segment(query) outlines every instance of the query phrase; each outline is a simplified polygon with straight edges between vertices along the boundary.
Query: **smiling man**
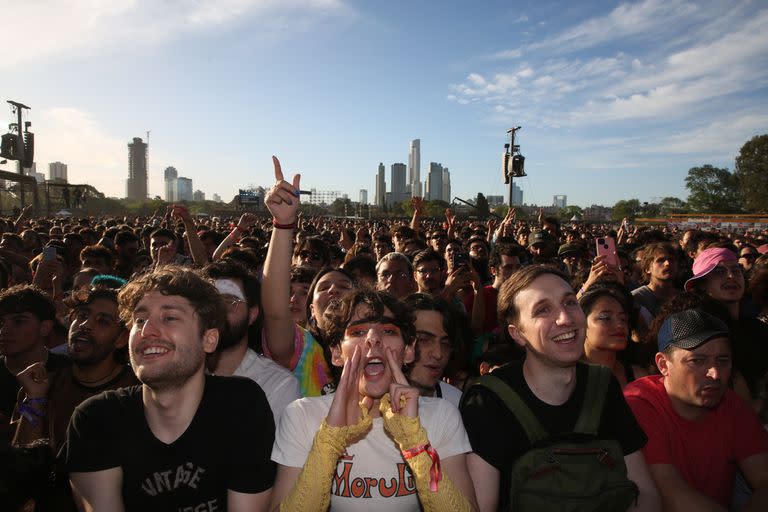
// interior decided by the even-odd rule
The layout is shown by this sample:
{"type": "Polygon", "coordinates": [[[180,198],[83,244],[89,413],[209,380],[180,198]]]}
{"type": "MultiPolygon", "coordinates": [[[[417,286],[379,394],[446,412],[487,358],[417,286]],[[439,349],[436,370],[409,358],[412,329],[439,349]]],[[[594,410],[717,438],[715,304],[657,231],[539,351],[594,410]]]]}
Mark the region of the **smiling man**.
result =
{"type": "MultiPolygon", "coordinates": [[[[622,395],[618,381],[606,371],[580,363],[585,339],[586,319],[566,276],[549,265],[533,265],[516,271],[501,287],[498,302],[499,316],[513,340],[526,351],[523,362],[514,362],[496,370],[464,393],[461,410],[474,452],[467,457],[481,511],[532,510],[544,502],[525,501],[535,496],[524,492],[525,486],[538,480],[529,477],[525,464],[533,460],[528,454],[541,450],[535,443],[549,439],[556,440],[570,436],[585,443],[583,434],[600,441],[600,453],[608,454],[614,468],[626,468],[618,476],[606,474],[601,464],[591,469],[603,469],[602,477],[618,484],[587,488],[598,480],[598,472],[571,473],[571,481],[578,482],[578,489],[562,487],[565,480],[550,480],[551,484],[542,492],[552,501],[568,500],[580,492],[589,497],[589,508],[574,506],[571,510],[596,510],[599,502],[605,510],[627,510],[630,503],[635,505],[628,510],[658,510],[657,495],[640,450],[647,440],[622,395]],[[618,501],[611,490],[619,486],[626,488],[628,483],[640,492],[629,492],[618,501]]],[[[547,455],[541,463],[545,463],[552,455],[547,455]]]]}
{"type": "Polygon", "coordinates": [[[260,386],[246,378],[205,376],[204,369],[205,356],[215,351],[226,316],[225,306],[215,287],[192,271],[169,265],[145,274],[125,286],[119,296],[120,315],[129,327],[129,352],[132,365],[142,385],[108,392],[88,400],[77,408],[68,429],[63,456],[80,510],[195,511],[199,512],[262,510],[267,509],[275,470],[269,456],[274,435],[274,424],[270,407],[260,386]]]}
{"type": "Polygon", "coordinates": [[[745,511],[768,509],[768,435],[747,403],[728,388],[732,365],[728,328],[722,321],[698,309],[692,309],[674,314],[665,319],[658,336],[658,352],[655,359],[661,375],[649,376],[630,383],[624,391],[627,400],[639,422],[649,437],[649,441],[643,449],[652,476],[660,492],[666,510],[723,511],[730,508],[737,469],[741,471],[754,491],[745,511]]]}
{"type": "Polygon", "coordinates": [[[135,385],[138,381],[125,359],[125,350],[128,339],[128,332],[118,315],[117,290],[99,286],[74,293],[68,300],[68,304],[72,309],[67,348],[72,365],[50,372],[39,362],[31,365],[17,376],[24,392],[16,410],[25,412],[18,417],[14,444],[23,445],[42,438],[48,438],[55,455],[65,440],[66,429],[76,405],[105,390],[135,385]]]}

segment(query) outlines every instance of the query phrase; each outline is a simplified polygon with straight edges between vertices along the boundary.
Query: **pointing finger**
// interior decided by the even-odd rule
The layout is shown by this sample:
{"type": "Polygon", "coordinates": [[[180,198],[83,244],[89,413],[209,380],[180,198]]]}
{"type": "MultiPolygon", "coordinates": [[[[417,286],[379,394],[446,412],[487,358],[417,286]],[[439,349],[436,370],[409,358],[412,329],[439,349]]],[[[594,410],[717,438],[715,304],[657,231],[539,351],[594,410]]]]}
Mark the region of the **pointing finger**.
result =
{"type": "Polygon", "coordinates": [[[284,180],[280,162],[276,156],[272,156],[272,158],[274,166],[275,178],[277,182],[284,180]]]}
{"type": "Polygon", "coordinates": [[[386,353],[387,360],[393,375],[395,382],[402,385],[408,386],[410,385],[407,379],[401,371],[399,363],[397,362],[391,349],[387,348],[386,353]]]}

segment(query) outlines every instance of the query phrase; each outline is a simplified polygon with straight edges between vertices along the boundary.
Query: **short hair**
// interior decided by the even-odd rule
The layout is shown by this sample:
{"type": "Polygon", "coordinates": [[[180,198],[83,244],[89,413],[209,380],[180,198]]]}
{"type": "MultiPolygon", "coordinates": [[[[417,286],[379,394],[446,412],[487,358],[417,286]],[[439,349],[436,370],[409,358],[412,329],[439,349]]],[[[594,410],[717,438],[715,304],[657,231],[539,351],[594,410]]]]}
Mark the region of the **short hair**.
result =
{"type": "Polygon", "coordinates": [[[176,234],[173,230],[165,228],[159,228],[152,231],[150,235],[150,238],[162,237],[171,239],[175,241],[177,238],[176,234]]]}
{"type": "Polygon", "coordinates": [[[358,306],[365,305],[371,310],[370,319],[382,319],[386,308],[392,312],[393,323],[400,329],[405,345],[411,345],[415,340],[415,331],[412,314],[405,305],[387,292],[375,291],[368,289],[358,289],[331,303],[326,313],[323,331],[323,339],[331,346],[338,346],[344,338],[344,333],[358,306]]]}
{"type": "Polygon", "coordinates": [[[586,317],[590,314],[596,302],[603,297],[609,297],[618,302],[627,317],[629,327],[634,327],[633,315],[634,311],[634,304],[632,295],[627,290],[624,286],[614,281],[599,280],[587,289],[579,299],[579,303],[586,317]]]}
{"type": "Polygon", "coordinates": [[[260,306],[260,301],[261,285],[256,275],[240,262],[232,259],[226,259],[209,263],[200,270],[202,276],[212,280],[224,278],[239,279],[243,284],[246,299],[249,307],[260,306]]]}
{"type": "Polygon", "coordinates": [[[226,316],[226,308],[215,286],[197,274],[193,270],[176,265],[167,265],[155,269],[140,276],[129,282],[120,292],[118,296],[120,316],[126,324],[130,325],[135,307],[146,294],[155,291],[167,296],[181,296],[189,301],[198,317],[199,321],[200,332],[210,329],[222,329],[225,324],[226,316]]]}
{"type": "Polygon", "coordinates": [[[509,243],[497,243],[490,252],[488,263],[489,268],[492,267],[497,267],[501,264],[502,258],[500,256],[517,257],[522,264],[524,260],[523,251],[521,247],[515,244],[509,243]]]}
{"type": "Polygon", "coordinates": [[[138,242],[139,240],[137,236],[133,232],[125,230],[121,230],[115,235],[114,240],[115,245],[121,245],[133,242],[138,242]]]}
{"type": "Polygon", "coordinates": [[[543,264],[537,264],[524,267],[517,271],[504,282],[499,292],[497,307],[498,319],[500,325],[514,324],[519,320],[520,311],[515,304],[514,300],[518,294],[528,288],[534,280],[543,275],[551,274],[557,276],[570,285],[568,277],[560,270],[554,266],[543,264]]]}
{"type": "Polygon", "coordinates": [[[201,241],[209,240],[213,242],[217,245],[220,244],[223,238],[222,235],[215,231],[211,230],[204,226],[205,229],[200,232],[199,237],[201,241]]]}
{"type": "Polygon", "coordinates": [[[343,268],[354,276],[356,271],[371,278],[374,283],[377,279],[376,265],[373,259],[367,255],[357,255],[344,262],[343,268]]]}
{"type": "Polygon", "coordinates": [[[376,271],[377,275],[380,268],[385,262],[393,261],[397,261],[402,263],[406,265],[409,273],[413,273],[413,265],[410,260],[405,254],[397,252],[390,252],[385,255],[377,262],[376,267],[376,271]]]}
{"type": "Polygon", "coordinates": [[[80,252],[79,258],[81,262],[83,260],[86,258],[91,257],[99,258],[103,259],[106,265],[110,267],[112,266],[113,258],[113,254],[108,248],[101,245],[91,245],[83,248],[80,252]]]}
{"type": "Polygon", "coordinates": [[[51,298],[41,289],[35,285],[25,284],[19,284],[6,289],[0,292],[0,315],[20,313],[30,313],[34,315],[41,321],[50,320],[55,322],[56,314],[55,305],[51,298]]]}
{"type": "Polygon", "coordinates": [[[412,244],[416,245],[419,251],[426,249],[429,247],[425,241],[423,239],[413,237],[415,238],[410,238],[405,241],[404,245],[407,246],[412,244]]]}
{"type": "Polygon", "coordinates": [[[413,229],[408,226],[404,225],[398,225],[392,232],[392,237],[404,238],[405,239],[410,239],[415,237],[416,233],[413,229]]]}
{"type": "Polygon", "coordinates": [[[290,273],[290,282],[293,283],[311,284],[317,272],[318,271],[314,268],[306,266],[299,266],[295,267],[292,267],[290,273]]]}
{"type": "Polygon", "coordinates": [[[413,266],[414,270],[419,265],[426,262],[433,261],[438,262],[440,269],[444,269],[447,264],[445,258],[437,252],[430,248],[423,250],[419,252],[414,256],[413,266]]]}
{"type": "Polygon", "coordinates": [[[245,247],[232,246],[228,248],[222,253],[221,260],[235,260],[249,267],[255,268],[264,263],[264,259],[260,254],[260,253],[252,249],[245,247]]]}

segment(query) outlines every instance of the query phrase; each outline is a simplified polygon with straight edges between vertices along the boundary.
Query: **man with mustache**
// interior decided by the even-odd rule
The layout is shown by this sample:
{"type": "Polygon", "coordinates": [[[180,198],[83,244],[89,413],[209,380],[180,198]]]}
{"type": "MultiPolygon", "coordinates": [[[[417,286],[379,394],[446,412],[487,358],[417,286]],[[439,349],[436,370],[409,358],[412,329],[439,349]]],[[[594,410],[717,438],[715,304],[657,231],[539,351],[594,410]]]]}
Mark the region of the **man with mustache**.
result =
{"type": "Polygon", "coordinates": [[[37,439],[50,438],[51,446],[56,454],[64,441],[67,426],[74,410],[81,402],[103,391],[138,384],[137,379],[125,359],[125,350],[128,340],[128,332],[118,315],[117,290],[97,286],[72,295],[69,301],[72,308],[70,328],[68,334],[67,349],[72,365],[49,373],[41,361],[31,365],[17,375],[23,390],[17,408],[20,414],[16,425],[15,444],[20,445],[27,444],[37,439]]]}
{"type": "MultiPolygon", "coordinates": [[[[292,373],[272,360],[258,354],[249,347],[249,332],[259,319],[260,311],[260,293],[261,287],[257,277],[243,265],[236,261],[226,259],[208,264],[201,273],[213,282],[227,306],[227,320],[220,337],[216,352],[211,359],[208,369],[213,374],[221,376],[238,376],[250,378],[262,388],[269,402],[276,423],[288,404],[300,397],[299,383],[292,373]]],[[[260,339],[260,333],[254,333],[255,339],[260,339]]]]}
{"type": "Polygon", "coordinates": [[[732,367],[732,360],[728,329],[725,323],[699,309],[691,309],[670,315],[663,323],[658,336],[658,352],[654,358],[661,375],[644,377],[629,384],[623,392],[636,417],[649,439],[643,450],[652,477],[659,490],[665,510],[725,511],[730,508],[738,468],[754,491],[744,510],[768,510],[768,435],[747,403],[728,388],[732,367]]]}

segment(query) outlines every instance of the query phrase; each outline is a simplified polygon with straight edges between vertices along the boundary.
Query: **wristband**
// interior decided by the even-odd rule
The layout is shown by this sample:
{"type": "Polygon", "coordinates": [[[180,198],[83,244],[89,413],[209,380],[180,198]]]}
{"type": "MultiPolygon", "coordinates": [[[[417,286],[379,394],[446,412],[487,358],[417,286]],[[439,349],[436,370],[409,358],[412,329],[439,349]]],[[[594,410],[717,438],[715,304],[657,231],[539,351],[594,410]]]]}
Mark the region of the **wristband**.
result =
{"type": "Polygon", "coordinates": [[[280,229],[295,229],[297,226],[297,220],[295,220],[291,223],[287,224],[281,224],[276,221],[277,220],[273,218],[272,220],[272,224],[275,228],[280,229]]]}
{"type": "Polygon", "coordinates": [[[438,483],[442,478],[441,466],[439,456],[430,443],[427,443],[410,449],[401,450],[404,459],[407,460],[423,453],[426,452],[432,460],[432,465],[430,469],[430,474],[429,487],[432,492],[437,492],[438,488],[438,483]]]}
{"type": "Polygon", "coordinates": [[[36,398],[32,397],[30,398],[25,398],[22,403],[26,403],[37,404],[45,405],[49,402],[47,397],[40,397],[36,398]]]}

